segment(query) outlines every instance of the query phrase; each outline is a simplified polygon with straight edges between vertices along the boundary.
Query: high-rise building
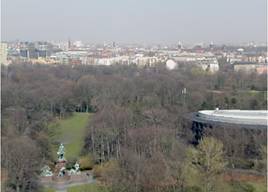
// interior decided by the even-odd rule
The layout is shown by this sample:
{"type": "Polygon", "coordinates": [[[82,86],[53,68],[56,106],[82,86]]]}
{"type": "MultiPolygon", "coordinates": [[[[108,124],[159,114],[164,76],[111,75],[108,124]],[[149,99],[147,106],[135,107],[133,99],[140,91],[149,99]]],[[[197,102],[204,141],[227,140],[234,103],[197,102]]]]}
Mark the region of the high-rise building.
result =
{"type": "Polygon", "coordinates": [[[20,56],[25,58],[29,58],[29,50],[27,49],[21,49],[20,52],[20,56]]]}
{"type": "Polygon", "coordinates": [[[68,39],[68,49],[69,51],[72,47],[72,43],[70,39],[68,39]]]}
{"type": "Polygon", "coordinates": [[[215,47],[213,42],[210,42],[209,47],[209,49],[213,49],[215,47]]]}
{"type": "Polygon", "coordinates": [[[7,44],[5,43],[1,43],[0,46],[0,64],[8,65],[6,64],[8,64],[7,57],[7,44]]]}
{"type": "Polygon", "coordinates": [[[178,47],[179,50],[183,48],[182,44],[179,40],[178,47]]]}

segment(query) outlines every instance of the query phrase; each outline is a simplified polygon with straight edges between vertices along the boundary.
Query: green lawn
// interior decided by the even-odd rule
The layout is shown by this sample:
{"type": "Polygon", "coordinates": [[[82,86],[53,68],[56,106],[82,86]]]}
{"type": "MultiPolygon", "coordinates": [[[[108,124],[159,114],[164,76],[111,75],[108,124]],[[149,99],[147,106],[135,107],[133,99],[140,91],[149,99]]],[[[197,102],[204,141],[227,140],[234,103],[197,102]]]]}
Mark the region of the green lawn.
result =
{"type": "MultiPolygon", "coordinates": [[[[68,192],[107,192],[108,190],[104,187],[97,184],[83,184],[85,185],[80,185],[68,188],[67,191],[68,192]]],[[[49,188],[45,188],[41,191],[44,192],[55,192],[56,190],[49,188]]]]}
{"type": "Polygon", "coordinates": [[[84,143],[84,140],[86,132],[86,128],[89,120],[91,116],[91,114],[87,113],[73,113],[73,115],[72,116],[65,119],[57,120],[49,125],[49,129],[50,143],[52,144],[52,148],[53,156],[56,160],[57,156],[56,152],[58,151],[59,143],[63,143],[65,147],[65,156],[67,160],[74,160],[78,158],[79,156],[84,143]]]}
{"type": "Polygon", "coordinates": [[[267,192],[267,187],[265,182],[237,182],[230,185],[231,189],[232,192],[267,192]]]}
{"type": "Polygon", "coordinates": [[[71,187],[66,191],[69,192],[107,192],[107,189],[96,184],[84,184],[86,185],[81,185],[73,187],[71,187]]]}
{"type": "Polygon", "coordinates": [[[41,191],[44,192],[55,192],[55,190],[50,188],[45,188],[41,191]]]}
{"type": "Polygon", "coordinates": [[[251,182],[249,184],[253,186],[255,190],[255,192],[267,192],[267,186],[265,182],[261,183],[253,182],[255,183],[251,182]]]}

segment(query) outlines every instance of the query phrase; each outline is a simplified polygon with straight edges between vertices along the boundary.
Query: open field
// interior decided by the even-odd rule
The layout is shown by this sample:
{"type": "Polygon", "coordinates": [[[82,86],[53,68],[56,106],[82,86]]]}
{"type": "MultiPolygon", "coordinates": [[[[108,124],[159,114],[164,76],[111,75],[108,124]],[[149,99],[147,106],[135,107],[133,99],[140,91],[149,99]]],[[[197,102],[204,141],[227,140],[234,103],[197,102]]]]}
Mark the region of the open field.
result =
{"type": "Polygon", "coordinates": [[[267,192],[267,187],[265,182],[239,182],[235,183],[229,185],[231,186],[230,189],[234,192],[267,192]]]}
{"type": "Polygon", "coordinates": [[[267,186],[266,179],[265,175],[263,175],[253,171],[237,170],[232,170],[224,176],[225,181],[228,181],[230,185],[230,188],[234,191],[243,191],[262,192],[267,192],[267,186]]]}
{"type": "Polygon", "coordinates": [[[51,188],[44,188],[42,192],[55,192],[55,190],[51,188]]]}
{"type": "MultiPolygon", "coordinates": [[[[234,184],[230,184],[229,190],[227,191],[234,192],[267,192],[266,182],[238,182],[234,184]]],[[[96,184],[84,184],[86,185],[82,185],[71,187],[68,190],[67,188],[67,192],[108,192],[106,191],[108,190],[103,187],[101,187],[96,184]]],[[[44,192],[56,192],[54,191],[56,190],[47,188],[42,191],[44,192]]]]}
{"type": "Polygon", "coordinates": [[[83,192],[81,191],[86,192],[107,192],[107,190],[103,187],[100,186],[96,184],[87,184],[78,186],[72,187],[71,187],[66,191],[69,192],[83,192]]]}
{"type": "Polygon", "coordinates": [[[254,187],[254,188],[256,192],[267,192],[267,186],[265,182],[258,182],[260,183],[256,182],[254,183],[252,182],[247,183],[251,185],[254,187]]]}
{"type": "Polygon", "coordinates": [[[57,120],[49,125],[49,129],[50,143],[52,144],[52,148],[53,156],[56,160],[56,153],[58,149],[59,144],[62,143],[65,145],[65,151],[67,160],[73,160],[78,158],[82,149],[84,140],[85,133],[88,122],[92,114],[86,113],[73,113],[73,115],[72,116],[65,119],[57,120]]]}

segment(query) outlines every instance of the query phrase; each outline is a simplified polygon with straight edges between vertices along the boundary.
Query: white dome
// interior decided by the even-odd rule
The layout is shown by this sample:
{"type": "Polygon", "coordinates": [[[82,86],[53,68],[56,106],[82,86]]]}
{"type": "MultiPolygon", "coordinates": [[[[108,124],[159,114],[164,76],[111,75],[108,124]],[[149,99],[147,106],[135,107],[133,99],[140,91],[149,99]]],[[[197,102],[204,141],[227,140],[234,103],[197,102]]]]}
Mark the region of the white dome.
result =
{"type": "Polygon", "coordinates": [[[170,59],[166,61],[166,67],[170,70],[172,70],[176,68],[177,67],[177,63],[174,61],[170,59]]]}

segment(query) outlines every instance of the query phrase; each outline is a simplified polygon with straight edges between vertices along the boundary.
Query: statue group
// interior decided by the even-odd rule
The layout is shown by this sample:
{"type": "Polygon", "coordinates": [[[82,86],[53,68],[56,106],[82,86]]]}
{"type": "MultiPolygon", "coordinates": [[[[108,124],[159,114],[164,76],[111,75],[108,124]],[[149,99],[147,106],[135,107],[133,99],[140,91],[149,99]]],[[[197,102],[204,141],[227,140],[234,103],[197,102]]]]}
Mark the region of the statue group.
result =
{"type": "Polygon", "coordinates": [[[65,148],[63,144],[61,143],[59,147],[57,152],[58,158],[58,160],[55,168],[54,173],[51,171],[49,166],[45,165],[41,170],[41,176],[48,177],[55,176],[59,177],[63,177],[67,175],[79,175],[80,173],[80,166],[78,162],[77,161],[71,170],[67,170],[65,166],[66,162],[66,160],[64,156],[65,154],[65,148]]]}
{"type": "Polygon", "coordinates": [[[73,168],[68,172],[70,176],[71,175],[79,175],[80,173],[80,166],[78,162],[76,162],[74,166],[74,168],[73,168]]]}
{"type": "Polygon", "coordinates": [[[53,174],[49,166],[45,165],[41,170],[41,176],[46,176],[44,177],[49,176],[53,176],[53,174]]]}

